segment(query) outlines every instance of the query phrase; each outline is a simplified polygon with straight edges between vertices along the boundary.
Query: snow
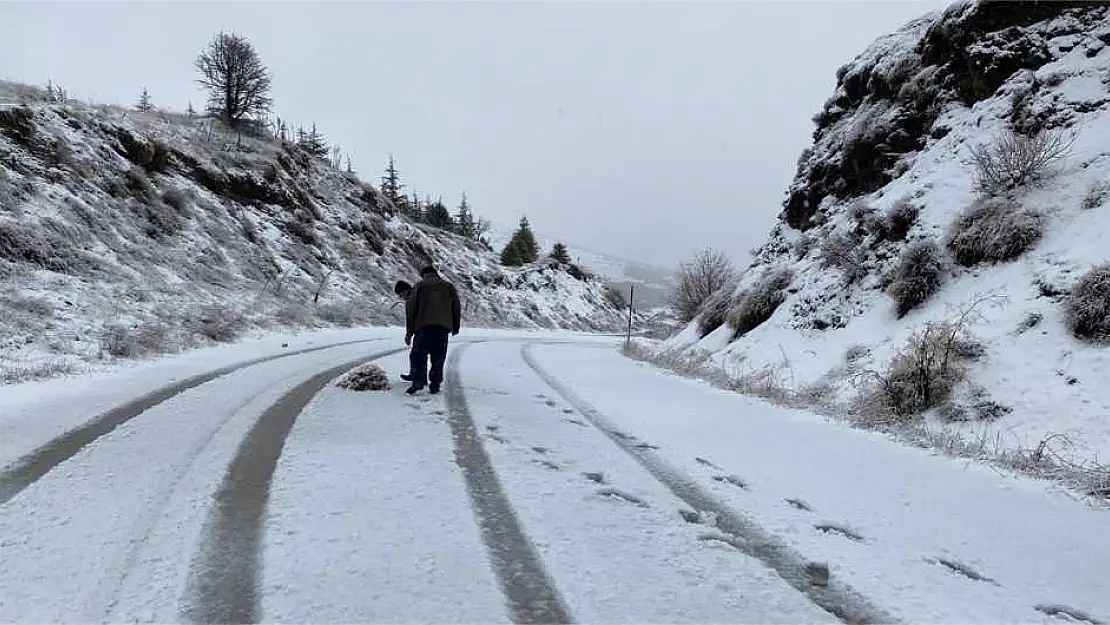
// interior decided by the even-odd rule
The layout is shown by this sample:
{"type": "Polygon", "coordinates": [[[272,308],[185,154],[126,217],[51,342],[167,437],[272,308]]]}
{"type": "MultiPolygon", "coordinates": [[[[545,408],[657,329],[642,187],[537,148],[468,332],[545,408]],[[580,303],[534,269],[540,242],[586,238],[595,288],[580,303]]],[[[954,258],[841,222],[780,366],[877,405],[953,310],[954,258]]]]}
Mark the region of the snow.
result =
{"type": "MultiPolygon", "coordinates": [[[[462,477],[452,462],[452,442],[441,400],[428,396],[406,397],[399,381],[387,392],[353,392],[330,386],[308,406],[295,425],[275,473],[263,553],[264,573],[261,618],[266,622],[389,623],[510,622],[472,515],[462,477]]],[[[380,363],[395,381],[397,372],[407,370],[407,354],[386,358],[380,363]]]]}
{"type": "Polygon", "coordinates": [[[0,620],[7,622],[123,621],[176,622],[177,603],[213,490],[217,487],[238,444],[262,411],[293,386],[321,370],[367,353],[365,345],[351,345],[261,364],[215,380],[201,387],[204,392],[186,392],[157,406],[107,434],[0,508],[0,546],[5,564],[0,570],[0,620]]]}
{"type": "MultiPolygon", "coordinates": [[[[1110,69],[1110,48],[1096,38],[1099,8],[1082,20],[1067,15],[1021,28],[1030,38],[1041,37],[1058,57],[1034,72],[1018,71],[992,96],[970,106],[948,102],[933,127],[950,129],[945,135],[928,138],[923,149],[902,157],[907,169],[876,192],[839,203],[829,196],[822,208],[829,221],[803,234],[780,223],[741,282],[738,293],[751,286],[767,269],[789,266],[796,275],[786,299],[769,321],[735,341],[725,329],[700,340],[692,326],[659,346],[660,353],[711,353],[710,364],[741,374],[766,374],[791,392],[822,388],[841,402],[835,411],[842,417],[860,391],[860,373],[883,370],[911,336],[930,322],[950,320],[975,306],[969,330],[986,348],[986,358],[972,366],[967,383],[956,390],[958,401],[975,386],[1012,412],[994,421],[943,423],[932,412],[924,416],[929,427],[962,435],[968,441],[987,441],[995,453],[1033,449],[1042,443],[1063,462],[1084,465],[1104,463],[1110,458],[1110,387],[1100,383],[1110,365],[1110,351],[1075,340],[1066,327],[1060,298],[1044,295],[1045,287],[1064,293],[1089,269],[1108,260],[1102,240],[1108,201],[1084,208],[1085,198],[1110,180],[1110,98],[1105,90],[1110,69]],[[881,211],[906,197],[921,210],[919,221],[910,231],[910,241],[929,237],[942,241],[950,224],[974,199],[971,147],[992,143],[1007,126],[1015,96],[1028,88],[1035,73],[1040,89],[1030,99],[1030,114],[1063,125],[1076,139],[1054,177],[1028,190],[1018,201],[1047,215],[1047,230],[1034,249],[1014,261],[971,268],[951,268],[939,293],[902,319],[895,319],[892,300],[882,290],[881,278],[894,267],[900,247],[891,247],[886,258],[868,258],[869,275],[847,287],[840,270],[820,265],[820,243],[834,233],[842,234],[855,227],[847,213],[858,200],[881,211]],[[844,320],[824,330],[813,329],[813,320],[844,320]],[[862,348],[863,357],[849,366],[845,353],[862,348]],[[800,255],[797,247],[806,237],[814,243],[800,255]],[[1039,315],[1042,320],[1032,329],[1023,325],[1039,315]]],[[[922,35],[938,19],[958,20],[974,8],[974,2],[926,16],[875,42],[843,70],[848,77],[856,73],[888,78],[902,67],[913,67],[922,35]]],[[[820,163],[838,163],[850,126],[889,115],[890,100],[869,97],[820,136],[805,160],[808,168],[820,163]]]]}
{"type": "MultiPolygon", "coordinates": [[[[661,622],[672,623],[743,622],[793,623],[802,622],[836,622],[835,618],[815,607],[763,565],[718,542],[703,539],[708,529],[683,522],[678,510],[689,509],[617,447],[580,421],[584,419],[555,397],[551,389],[523,365],[519,344],[500,342],[467,346],[459,369],[470,409],[507,494],[576,619],[582,622],[661,622]],[[601,474],[604,484],[595,483],[586,473],[601,474]],[[643,507],[620,497],[630,496],[644,503],[643,507]],[[611,489],[618,495],[604,495],[611,489]]],[[[609,344],[581,350],[585,359],[602,358],[613,350],[609,344]]]]}
{"type": "Polygon", "coordinates": [[[418,269],[431,262],[459,288],[469,326],[602,330],[619,327],[624,315],[607,301],[603,282],[578,280],[552,267],[508,269],[476,242],[406,220],[370,184],[272,140],[233,137],[208,120],[167,112],[146,113],[78,102],[50,103],[33,88],[0,81],[0,95],[28,105],[7,109],[0,130],[0,153],[8,155],[0,169],[0,311],[0,384],[82,371],[121,356],[172,353],[229,339],[212,333],[212,313],[230,322],[227,335],[242,336],[246,331],[397,324],[403,320],[391,287],[397,279],[416,280],[418,269]],[[165,162],[146,162],[137,144],[163,155],[165,162]],[[29,132],[16,120],[25,110],[29,116],[29,132]]]}
{"type": "Polygon", "coordinates": [[[1033,622],[1042,618],[1035,605],[1064,605],[1104,620],[1110,616],[1110,580],[1099,574],[1110,562],[1110,511],[1089,507],[1045,483],[1000,473],[980,465],[936,456],[925,450],[903,446],[882,436],[836,425],[809,413],[783,409],[681,377],[663,374],[647,365],[629,361],[616,352],[567,346],[536,346],[532,352],[542,366],[626,433],[659,447],[654,453],[692,477],[701,485],[811,559],[829,563],[832,573],[906,622],[1033,622]],[[964,565],[997,583],[969,580],[931,561],[942,558],[964,565]],[[862,542],[814,529],[819,524],[833,524],[862,536],[862,542]],[[712,479],[724,474],[740,478],[747,488],[712,479]],[[811,511],[797,509],[786,500],[802,501],[811,511]],[[710,461],[721,469],[707,468],[697,458],[710,461]]]}
{"type": "MultiPolygon", "coordinates": [[[[575,622],[837,622],[778,574],[773,565],[730,544],[724,527],[636,459],[655,456],[674,468],[674,475],[714,498],[807,561],[829,563],[834,585],[847,586],[903,622],[1032,622],[1045,618],[1035,607],[1055,606],[1103,620],[1110,614],[1110,582],[1099,574],[1110,562],[1110,510],[1092,507],[1049,484],[957,461],[799,411],[782,409],[626,359],[613,336],[486,330],[455,339],[447,395],[460,392],[513,515],[575,622]],[[591,423],[599,415],[643,448],[629,454],[591,423]],[[942,559],[994,581],[975,581],[937,563],[942,559]],[[560,382],[554,388],[526,363],[524,347],[545,374],[560,382]]],[[[495,559],[478,528],[470,487],[460,467],[451,421],[461,417],[448,396],[405,396],[399,380],[387,391],[354,392],[336,387],[337,375],[305,406],[284,442],[266,502],[258,577],[259,617],[262,622],[511,622],[495,559]]],[[[397,337],[349,334],[326,339],[381,338],[257,363],[183,392],[140,414],[57,466],[0,508],[0,620],[12,622],[182,622],[193,605],[188,583],[208,542],[207,526],[225,475],[259,417],[294,388],[324,372],[398,345],[397,337]]],[[[140,369],[130,394],[228,363],[283,350],[262,341],[253,350],[230,345],[140,369]]],[[[54,383],[57,394],[27,393],[19,400],[32,416],[40,406],[70,406],[75,425],[83,388],[54,383]]],[[[394,378],[407,367],[404,351],[378,363],[394,378]]],[[[9,432],[36,431],[33,417],[5,420],[9,432]]],[[[120,370],[99,384],[127,389],[128,370],[120,370]]]]}

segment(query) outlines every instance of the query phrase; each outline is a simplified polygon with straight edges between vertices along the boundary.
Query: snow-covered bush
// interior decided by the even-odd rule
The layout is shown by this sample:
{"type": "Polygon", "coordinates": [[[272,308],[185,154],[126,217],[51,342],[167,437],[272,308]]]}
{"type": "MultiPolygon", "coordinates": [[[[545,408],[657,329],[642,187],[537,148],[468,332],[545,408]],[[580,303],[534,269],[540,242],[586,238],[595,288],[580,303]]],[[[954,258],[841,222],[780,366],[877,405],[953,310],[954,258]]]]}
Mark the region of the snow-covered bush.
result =
{"type": "Polygon", "coordinates": [[[913,243],[907,246],[900,255],[898,264],[894,269],[892,279],[887,291],[895,302],[897,318],[901,318],[921,304],[938,291],[941,285],[945,267],[942,252],[938,245],[930,239],[924,239],[913,243]]]}
{"type": "Polygon", "coordinates": [[[728,317],[729,326],[734,330],[733,339],[738,338],[746,334],[768,320],[786,299],[786,291],[793,279],[793,272],[785,268],[776,268],[765,275],[754,285],[740,294],[728,317]]]}
{"type": "Polygon", "coordinates": [[[376,391],[389,390],[391,386],[387,373],[377,364],[366,364],[350,372],[337,383],[337,387],[355,391],[376,391]]]}
{"type": "Polygon", "coordinates": [[[983,346],[967,334],[964,324],[958,320],[928,324],[908,340],[901,351],[894,357],[885,373],[870,372],[877,381],[875,388],[863,397],[861,416],[865,421],[875,424],[892,421],[907,421],[932,408],[939,406],[950,398],[955,387],[966,377],[967,363],[979,359],[983,354],[983,346]]]}
{"type": "Polygon", "coordinates": [[[733,296],[731,286],[720,290],[706,301],[698,318],[698,335],[703,338],[725,324],[729,316],[729,312],[733,306],[733,296]]]}
{"type": "Polygon", "coordinates": [[[193,330],[208,339],[215,342],[230,342],[236,339],[246,327],[246,319],[242,314],[225,306],[214,305],[205,307],[195,313],[191,320],[191,326],[193,330]]]}
{"type": "Polygon", "coordinates": [[[884,214],[881,222],[883,226],[885,238],[892,241],[901,241],[905,240],[910,229],[916,221],[919,215],[920,209],[905,198],[891,205],[884,214]]]}
{"type": "Polygon", "coordinates": [[[708,248],[701,252],[690,262],[681,264],[676,275],[676,285],[671,297],[671,304],[681,321],[688,322],[697,317],[708,300],[721,289],[734,283],[736,278],[736,270],[726,255],[719,251],[708,248]]]}
{"type": "Polygon", "coordinates": [[[975,168],[975,178],[978,189],[986,195],[995,195],[1016,189],[1045,179],[1053,174],[1056,163],[1065,156],[1076,138],[1060,129],[1044,129],[1028,136],[1007,129],[994,143],[972,148],[972,156],[975,168]]]}
{"type": "Polygon", "coordinates": [[[1089,270],[1074,286],[1064,300],[1065,319],[1070,330],[1075,337],[1102,343],[1110,341],[1110,262],[1089,270]]]}
{"type": "Polygon", "coordinates": [[[1090,210],[1100,207],[1110,198],[1110,182],[1101,180],[1092,184],[1085,195],[1081,205],[1083,209],[1090,210]]]}
{"type": "Polygon", "coordinates": [[[820,247],[820,255],[822,266],[839,268],[842,272],[846,281],[850,286],[867,275],[866,254],[862,239],[856,234],[844,232],[834,232],[823,240],[820,247]]]}
{"type": "Polygon", "coordinates": [[[1013,197],[983,197],[974,201],[971,206],[953,222],[949,230],[946,246],[952,253],[956,262],[963,266],[970,267],[985,262],[1000,262],[1012,260],[1031,248],[1043,235],[1045,218],[1038,212],[1024,207],[1013,197]]]}

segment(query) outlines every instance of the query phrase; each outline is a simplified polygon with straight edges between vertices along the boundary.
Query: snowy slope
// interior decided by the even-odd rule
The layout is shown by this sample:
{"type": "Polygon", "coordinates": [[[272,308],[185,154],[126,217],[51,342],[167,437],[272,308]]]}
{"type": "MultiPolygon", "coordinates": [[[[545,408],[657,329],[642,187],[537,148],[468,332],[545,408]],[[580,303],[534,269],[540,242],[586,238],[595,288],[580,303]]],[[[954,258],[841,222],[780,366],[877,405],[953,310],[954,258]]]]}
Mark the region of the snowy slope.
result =
{"type": "Polygon", "coordinates": [[[661,350],[676,364],[728,371],[733,387],[850,418],[858,424],[888,429],[920,442],[1041,474],[1072,478],[1088,469],[1079,484],[1088,493],[1110,488],[1110,473],[1092,466],[1110,457],[1110,388],[1103,382],[1110,368],[1109,349],[1072,335],[1065,314],[1070,291],[1087,271],[1109,260],[1104,240],[1110,196],[1110,10],[1105,3],[958,2],[945,11],[927,15],[882,38],[838,72],[838,88],[815,119],[814,144],[803,153],[780,218],[738,287],[713,314],[694,323],[667,341],[661,350]],[[1043,179],[997,195],[1004,201],[998,229],[975,230],[955,223],[970,207],[983,206],[971,150],[996,144],[1010,131],[1031,133],[1039,127],[1072,143],[1043,179]],[[886,400],[912,385],[914,374],[896,370],[896,355],[912,352],[909,341],[939,322],[957,322],[959,345],[970,347],[950,369],[955,385],[950,402],[938,391],[925,412],[876,412],[874,398],[886,400]],[[939,289],[900,317],[891,294],[909,282],[899,276],[900,259],[923,241],[936,244],[939,289]],[[1028,247],[995,262],[960,262],[949,242],[952,235],[980,237],[983,245],[1022,244],[1028,247]],[[1015,243],[1004,233],[1040,223],[1044,232],[1015,243]],[[911,218],[906,236],[891,234],[891,211],[911,218]]]}
{"type": "Polygon", "coordinates": [[[416,280],[419,268],[431,261],[460,288],[466,325],[595,330],[620,327],[623,314],[608,301],[602,281],[581,280],[548,266],[509,271],[477,243],[403,219],[372,186],[273,138],[234,137],[209,120],[162,112],[146,113],[76,102],[50,103],[37,88],[0,82],[0,383],[72,371],[99,359],[162,353],[233,338],[258,328],[346,326],[400,322],[402,309],[391,289],[396,279],[416,280]]]}
{"type": "MultiPolygon", "coordinates": [[[[594,251],[563,241],[567,248],[571,260],[593,274],[601,278],[607,283],[621,288],[622,292],[627,292],[629,285],[636,285],[636,298],[643,308],[655,308],[665,305],[668,296],[673,287],[673,270],[594,251]]],[[[512,229],[494,229],[489,236],[491,246],[499,253],[512,237],[512,229]]],[[[558,240],[536,231],[537,242],[543,253],[548,253],[558,240]]]]}

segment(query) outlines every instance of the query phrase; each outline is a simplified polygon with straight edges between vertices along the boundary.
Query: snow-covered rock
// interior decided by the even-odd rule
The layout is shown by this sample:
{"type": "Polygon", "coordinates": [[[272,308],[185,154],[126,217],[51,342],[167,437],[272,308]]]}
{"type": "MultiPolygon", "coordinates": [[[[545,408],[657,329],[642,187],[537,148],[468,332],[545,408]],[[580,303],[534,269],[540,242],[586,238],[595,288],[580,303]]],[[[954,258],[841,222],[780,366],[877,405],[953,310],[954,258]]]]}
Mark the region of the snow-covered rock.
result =
{"type": "Polygon", "coordinates": [[[415,282],[419,268],[431,262],[460,289],[465,325],[586,330],[623,329],[626,313],[613,306],[602,280],[581,279],[548,264],[508,270],[480,243],[407,220],[372,186],[291,145],[264,137],[235,136],[208,119],[164,112],[142,113],[117,107],[49,101],[42,89],[0,82],[0,366],[7,381],[64,371],[97,358],[158,353],[231,338],[256,328],[400,323],[403,309],[391,289],[398,278],[415,282]]]}
{"type": "Polygon", "coordinates": [[[702,337],[696,322],[670,338],[664,347],[682,355],[711,353],[710,362],[746,372],[773,372],[782,383],[843,413],[862,409],[856,400],[891,379],[891,364],[910,338],[933,323],[960,320],[966,338],[980,345],[980,353],[966,355],[967,378],[957,383],[952,402],[911,418],[915,425],[930,423],[952,429],[999,452],[1034,449],[1043,441],[1050,452],[1075,462],[1110,458],[1110,348],[1072,335],[1067,322],[1066,295],[1087,271],[1110,260],[1106,225],[1110,199],[1110,7],[1104,2],[962,1],[924,16],[879,39],[839,71],[836,91],[815,118],[814,144],[802,153],[780,217],[733,295],[734,310],[784,268],[792,277],[770,319],[740,335],[727,323],[702,337]],[[1069,149],[1043,180],[999,195],[1013,210],[1000,212],[1001,218],[1039,221],[1041,228],[1004,260],[960,264],[948,243],[961,216],[986,201],[978,186],[973,151],[996,144],[1008,133],[1033,134],[1038,129],[1062,138],[1069,149]],[[940,250],[938,286],[922,303],[900,316],[891,295],[905,249],[930,243],[940,250]]]}

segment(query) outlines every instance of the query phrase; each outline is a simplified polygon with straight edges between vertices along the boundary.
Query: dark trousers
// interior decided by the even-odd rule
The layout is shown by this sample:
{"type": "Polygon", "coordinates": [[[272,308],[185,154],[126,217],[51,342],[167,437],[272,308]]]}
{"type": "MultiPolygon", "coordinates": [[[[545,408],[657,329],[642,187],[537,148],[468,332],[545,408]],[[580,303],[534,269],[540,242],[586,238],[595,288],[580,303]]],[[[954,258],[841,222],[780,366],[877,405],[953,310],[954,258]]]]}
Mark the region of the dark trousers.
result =
{"type": "Polygon", "coordinates": [[[437,388],[442,384],[444,365],[447,354],[449,339],[449,330],[438,326],[429,326],[420,329],[414,336],[410,353],[410,374],[414,385],[423,386],[428,382],[432,388],[437,388]],[[430,372],[428,366],[429,358],[431,362],[430,372]]]}

